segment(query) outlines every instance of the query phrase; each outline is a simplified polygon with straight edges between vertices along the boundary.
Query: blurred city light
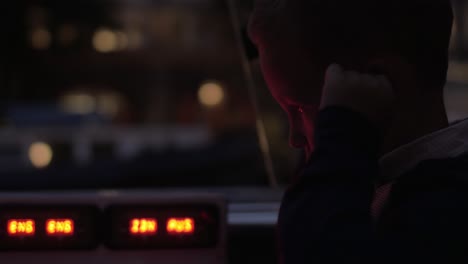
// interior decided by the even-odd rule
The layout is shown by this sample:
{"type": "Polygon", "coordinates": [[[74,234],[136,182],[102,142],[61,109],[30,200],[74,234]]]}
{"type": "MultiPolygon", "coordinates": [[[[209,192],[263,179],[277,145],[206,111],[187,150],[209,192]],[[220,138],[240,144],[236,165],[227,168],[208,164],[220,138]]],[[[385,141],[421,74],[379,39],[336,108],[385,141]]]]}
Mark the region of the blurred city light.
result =
{"type": "Polygon", "coordinates": [[[35,49],[42,50],[47,49],[50,47],[52,39],[51,33],[46,29],[44,28],[37,28],[31,32],[30,41],[31,39],[31,46],[35,49]]]}
{"type": "Polygon", "coordinates": [[[115,31],[108,29],[103,28],[96,31],[93,37],[93,45],[96,51],[103,53],[107,53],[126,50],[131,46],[135,46],[135,37],[128,34],[122,31],[115,31]]]}
{"type": "Polygon", "coordinates": [[[97,108],[96,110],[99,114],[110,117],[113,117],[117,115],[120,109],[121,103],[121,99],[117,94],[111,93],[105,93],[97,96],[97,108]]]}
{"type": "Polygon", "coordinates": [[[93,45],[96,50],[97,51],[103,53],[107,53],[116,51],[119,48],[118,37],[116,33],[108,29],[99,29],[94,33],[93,40],[93,45]]]}
{"type": "Polygon", "coordinates": [[[78,33],[77,29],[73,26],[68,24],[67,24],[60,26],[60,27],[58,31],[58,40],[60,44],[64,46],[68,46],[72,44],[78,37],[78,33]]]}
{"type": "Polygon", "coordinates": [[[39,6],[30,6],[27,11],[26,20],[26,24],[33,27],[39,25],[44,25],[48,23],[49,21],[49,12],[46,8],[39,6]]]}
{"type": "Polygon", "coordinates": [[[199,102],[204,106],[209,107],[214,107],[220,105],[223,101],[225,97],[224,91],[221,85],[217,83],[213,82],[208,82],[206,83],[205,83],[199,88],[198,95],[199,102]]]}
{"type": "Polygon", "coordinates": [[[115,33],[117,37],[117,49],[120,51],[125,50],[128,48],[129,44],[129,39],[126,33],[119,31],[115,33]]]}
{"type": "Polygon", "coordinates": [[[128,49],[135,50],[140,48],[143,44],[143,36],[141,32],[135,29],[131,30],[128,30],[127,32],[128,44],[128,49]]]}
{"type": "Polygon", "coordinates": [[[62,97],[60,101],[60,106],[63,111],[68,113],[77,114],[83,114],[83,115],[92,113],[96,111],[97,104],[96,99],[92,96],[88,94],[84,93],[76,93],[74,94],[68,94],[62,97]]]}
{"type": "Polygon", "coordinates": [[[46,143],[42,142],[36,142],[32,144],[31,145],[29,149],[29,157],[31,164],[35,167],[40,169],[49,166],[52,160],[53,156],[53,151],[50,145],[46,143]]]}

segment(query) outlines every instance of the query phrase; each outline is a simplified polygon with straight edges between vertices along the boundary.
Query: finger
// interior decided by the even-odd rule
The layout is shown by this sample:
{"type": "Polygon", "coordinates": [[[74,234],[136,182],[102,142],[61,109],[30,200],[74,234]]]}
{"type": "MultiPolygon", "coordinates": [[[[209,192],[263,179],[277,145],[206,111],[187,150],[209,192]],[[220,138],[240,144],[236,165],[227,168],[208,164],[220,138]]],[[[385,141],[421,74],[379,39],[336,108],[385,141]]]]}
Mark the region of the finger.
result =
{"type": "Polygon", "coordinates": [[[379,75],[375,77],[378,83],[378,85],[379,85],[384,88],[388,89],[392,89],[392,85],[388,78],[384,75],[379,75]]]}
{"type": "Polygon", "coordinates": [[[325,77],[325,84],[328,85],[332,83],[339,82],[343,77],[343,68],[338,64],[331,64],[327,69],[325,77]]]}
{"type": "Polygon", "coordinates": [[[362,74],[359,73],[355,71],[347,71],[343,73],[344,77],[344,82],[349,85],[346,86],[352,86],[358,84],[362,82],[362,74]]]}
{"type": "Polygon", "coordinates": [[[380,80],[373,75],[367,74],[362,74],[361,77],[361,82],[365,85],[371,87],[375,87],[379,85],[380,84],[380,80]]]}
{"type": "Polygon", "coordinates": [[[330,65],[327,70],[327,73],[342,73],[344,70],[342,66],[336,63],[334,63],[330,65]]]}

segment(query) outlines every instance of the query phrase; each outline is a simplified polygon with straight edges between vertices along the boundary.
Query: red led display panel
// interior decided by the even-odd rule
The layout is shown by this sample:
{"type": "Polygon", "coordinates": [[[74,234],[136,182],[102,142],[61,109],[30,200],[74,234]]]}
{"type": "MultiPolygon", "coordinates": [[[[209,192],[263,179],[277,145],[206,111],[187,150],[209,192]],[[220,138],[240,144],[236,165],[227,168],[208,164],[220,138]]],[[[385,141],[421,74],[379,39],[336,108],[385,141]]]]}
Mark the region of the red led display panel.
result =
{"type": "Polygon", "coordinates": [[[99,209],[92,205],[52,205],[42,204],[34,205],[12,204],[0,204],[0,252],[9,251],[49,250],[53,251],[62,250],[88,250],[95,249],[98,245],[102,228],[99,224],[99,209]]]}
{"type": "Polygon", "coordinates": [[[130,234],[135,235],[152,235],[156,234],[158,227],[157,220],[153,218],[135,218],[130,220],[129,225],[129,230],[130,234]]]}
{"type": "Polygon", "coordinates": [[[195,230],[195,222],[193,218],[169,218],[167,222],[167,232],[170,234],[193,234],[195,230]]]}
{"type": "Polygon", "coordinates": [[[8,222],[7,227],[7,231],[9,236],[34,236],[35,232],[36,232],[35,221],[31,219],[9,219],[8,222]]]}
{"type": "Polygon", "coordinates": [[[71,219],[48,219],[46,222],[46,231],[47,235],[52,236],[72,236],[74,233],[74,221],[71,219]]]}
{"type": "Polygon", "coordinates": [[[222,215],[218,206],[210,204],[195,204],[189,205],[171,204],[169,205],[130,204],[116,205],[108,207],[105,213],[106,218],[105,221],[111,225],[105,245],[112,250],[135,249],[142,250],[184,248],[209,248],[217,246],[220,238],[222,215]]]}

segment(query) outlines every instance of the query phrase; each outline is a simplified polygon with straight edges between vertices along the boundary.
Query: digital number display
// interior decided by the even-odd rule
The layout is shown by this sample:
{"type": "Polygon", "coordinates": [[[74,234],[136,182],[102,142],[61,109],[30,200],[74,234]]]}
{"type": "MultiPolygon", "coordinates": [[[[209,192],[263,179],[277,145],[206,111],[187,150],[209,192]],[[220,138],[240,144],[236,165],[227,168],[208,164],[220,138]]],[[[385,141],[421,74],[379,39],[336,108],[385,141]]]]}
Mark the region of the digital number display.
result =
{"type": "Polygon", "coordinates": [[[48,219],[46,222],[46,233],[50,236],[72,236],[74,233],[74,221],[71,219],[48,219]]]}
{"type": "Polygon", "coordinates": [[[8,231],[8,235],[13,236],[34,236],[35,232],[36,232],[35,221],[31,219],[11,219],[9,220],[8,221],[7,229],[8,231]]]}
{"type": "Polygon", "coordinates": [[[108,218],[103,221],[111,224],[111,230],[107,233],[111,235],[105,243],[110,249],[117,250],[140,249],[191,248],[205,248],[216,247],[221,233],[220,229],[221,219],[219,208],[214,205],[123,205],[116,205],[108,208],[105,214],[108,218]]]}
{"type": "Polygon", "coordinates": [[[4,251],[57,250],[76,250],[95,249],[100,242],[99,237],[101,230],[99,223],[99,210],[93,206],[84,206],[79,205],[59,206],[37,205],[33,206],[25,205],[4,205],[0,204],[0,251],[4,251]]]}
{"type": "Polygon", "coordinates": [[[167,232],[170,234],[176,234],[180,235],[181,234],[193,234],[195,230],[195,222],[193,218],[170,218],[167,222],[167,232]]]}
{"type": "Polygon", "coordinates": [[[101,244],[112,250],[179,249],[188,248],[192,249],[213,248],[218,246],[222,235],[222,222],[221,209],[214,204],[196,205],[115,205],[100,209],[95,206],[55,206],[39,205],[35,206],[19,205],[0,205],[0,251],[61,250],[94,250],[101,244]]]}
{"type": "Polygon", "coordinates": [[[139,219],[135,218],[131,220],[130,219],[129,228],[129,232],[133,235],[152,235],[156,234],[158,228],[157,221],[156,219],[152,218],[143,218],[139,219]]]}

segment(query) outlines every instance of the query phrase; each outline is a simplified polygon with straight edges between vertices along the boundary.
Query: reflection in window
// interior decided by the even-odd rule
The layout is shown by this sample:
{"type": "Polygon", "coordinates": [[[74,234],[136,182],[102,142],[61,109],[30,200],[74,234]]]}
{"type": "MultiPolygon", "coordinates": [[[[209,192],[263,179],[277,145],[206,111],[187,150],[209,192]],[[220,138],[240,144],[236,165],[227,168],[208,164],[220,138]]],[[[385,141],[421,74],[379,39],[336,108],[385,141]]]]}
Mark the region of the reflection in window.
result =
{"type": "Polygon", "coordinates": [[[8,41],[10,59],[3,62],[8,70],[5,74],[6,89],[0,91],[7,104],[0,114],[2,120],[0,146],[16,141],[21,152],[16,165],[7,172],[0,168],[0,181],[8,181],[5,188],[99,188],[118,187],[125,188],[191,186],[227,186],[248,185],[267,186],[267,179],[257,141],[254,113],[248,93],[241,65],[242,61],[227,7],[221,0],[211,0],[182,2],[101,0],[71,1],[46,0],[42,1],[20,0],[6,3],[12,13],[11,24],[15,33],[8,41]],[[15,179],[32,179],[26,186],[15,179]]]}

